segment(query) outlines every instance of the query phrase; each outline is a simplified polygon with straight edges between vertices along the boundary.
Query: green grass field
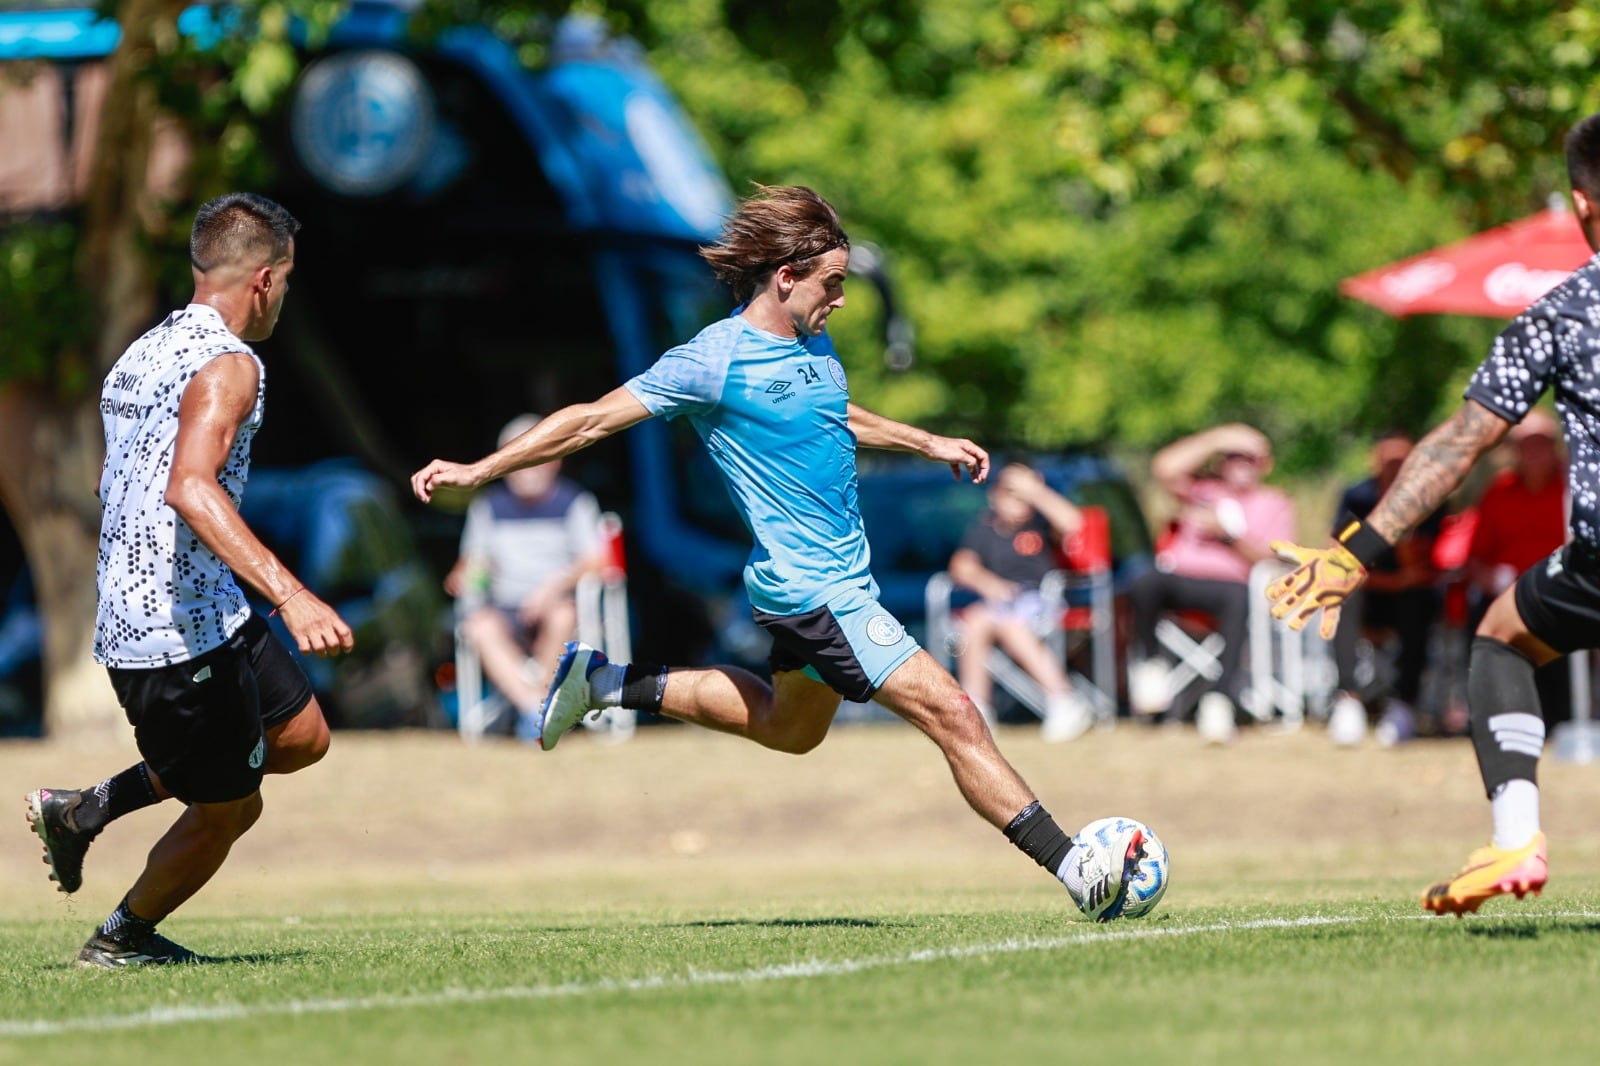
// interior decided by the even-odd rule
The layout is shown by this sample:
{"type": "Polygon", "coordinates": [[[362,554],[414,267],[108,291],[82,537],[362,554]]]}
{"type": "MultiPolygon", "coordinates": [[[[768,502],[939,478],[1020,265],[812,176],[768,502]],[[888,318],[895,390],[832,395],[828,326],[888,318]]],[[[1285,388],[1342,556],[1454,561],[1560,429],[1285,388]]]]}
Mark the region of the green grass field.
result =
{"type": "MultiPolygon", "coordinates": [[[[614,749],[580,738],[549,755],[500,743],[471,748],[438,736],[340,737],[328,762],[298,777],[269,783],[267,816],[209,888],[162,929],[218,964],[124,973],[79,972],[66,961],[124,889],[171,810],[134,814],[94,845],[85,888],[71,899],[52,895],[20,817],[0,856],[0,1062],[593,1063],[648,1056],[650,1063],[961,1062],[1139,1060],[1169,1062],[1592,1062],[1600,979],[1600,767],[1546,767],[1553,881],[1543,900],[1496,901],[1468,920],[1425,918],[1414,904],[1420,883],[1455,866],[1486,832],[1487,813],[1465,744],[1431,743],[1393,752],[1332,750],[1319,735],[1248,736],[1233,750],[1202,750],[1189,735],[1121,729],[1065,747],[1042,746],[1025,730],[1006,731],[1001,744],[1065,823],[1116,812],[1147,818],[1173,852],[1173,886],[1154,917],[1099,926],[1078,922],[1065,894],[961,806],[934,751],[904,728],[843,728],[813,756],[789,760],[686,730],[655,730],[614,749]]],[[[20,795],[35,784],[73,784],[121,766],[123,748],[0,747],[0,777],[20,795]]]]}

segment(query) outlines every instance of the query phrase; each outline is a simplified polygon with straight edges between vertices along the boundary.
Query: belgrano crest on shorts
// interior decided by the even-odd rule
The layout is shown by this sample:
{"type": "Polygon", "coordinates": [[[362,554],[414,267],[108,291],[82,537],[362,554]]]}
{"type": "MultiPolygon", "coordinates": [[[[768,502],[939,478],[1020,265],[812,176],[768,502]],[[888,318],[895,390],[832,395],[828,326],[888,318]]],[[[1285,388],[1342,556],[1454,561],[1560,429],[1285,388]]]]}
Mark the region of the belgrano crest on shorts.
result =
{"type": "Polygon", "coordinates": [[[97,565],[99,601],[94,642],[95,661],[115,668],[151,668],[188,660],[224,643],[248,618],[248,606],[232,574],[165,501],[178,427],[178,408],[188,382],[216,356],[244,352],[257,362],[258,382],[253,413],[238,430],[218,482],[237,508],[248,475],[250,444],[263,416],[265,371],[253,350],[229,330],[216,309],[191,303],[136,340],[113,366],[102,388],[100,406],[105,430],[106,458],[99,489],[103,515],[97,565]]]}

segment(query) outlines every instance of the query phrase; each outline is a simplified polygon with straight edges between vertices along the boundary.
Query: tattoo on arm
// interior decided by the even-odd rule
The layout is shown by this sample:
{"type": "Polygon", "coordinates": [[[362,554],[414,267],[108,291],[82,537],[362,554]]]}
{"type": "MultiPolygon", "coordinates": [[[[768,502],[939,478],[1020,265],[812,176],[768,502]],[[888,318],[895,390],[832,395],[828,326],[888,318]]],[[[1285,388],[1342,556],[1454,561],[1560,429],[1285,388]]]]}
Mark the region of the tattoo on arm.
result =
{"type": "Polygon", "coordinates": [[[1499,441],[1510,427],[1508,422],[1474,401],[1467,401],[1448,419],[1424,437],[1406,459],[1394,483],[1368,518],[1368,525],[1391,544],[1397,543],[1407,533],[1436,511],[1460,484],[1480,456],[1499,441]]]}

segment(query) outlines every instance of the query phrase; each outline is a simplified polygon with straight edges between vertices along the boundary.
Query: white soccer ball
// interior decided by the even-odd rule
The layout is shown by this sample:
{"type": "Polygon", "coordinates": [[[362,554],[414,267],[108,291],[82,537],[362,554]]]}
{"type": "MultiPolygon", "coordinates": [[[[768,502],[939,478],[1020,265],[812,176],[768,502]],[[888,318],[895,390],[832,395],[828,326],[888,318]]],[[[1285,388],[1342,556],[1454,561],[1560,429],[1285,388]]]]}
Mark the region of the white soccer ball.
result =
{"type": "Polygon", "coordinates": [[[1126,892],[1120,907],[1100,915],[1099,920],[1142,917],[1154,909],[1166,890],[1169,878],[1169,858],[1165,846],[1148,826],[1134,819],[1120,816],[1098,819],[1081,828],[1074,838],[1076,842],[1091,842],[1101,848],[1116,848],[1128,839],[1130,831],[1137,829],[1142,837],[1133,872],[1127,884],[1126,892]]]}

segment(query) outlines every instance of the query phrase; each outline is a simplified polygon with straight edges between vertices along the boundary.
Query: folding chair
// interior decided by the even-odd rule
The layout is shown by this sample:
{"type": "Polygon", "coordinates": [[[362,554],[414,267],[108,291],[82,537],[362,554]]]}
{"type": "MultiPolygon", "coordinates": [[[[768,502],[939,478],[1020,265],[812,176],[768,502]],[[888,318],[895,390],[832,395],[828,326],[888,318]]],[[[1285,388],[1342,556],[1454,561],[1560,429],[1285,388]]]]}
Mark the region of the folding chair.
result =
{"type": "Polygon", "coordinates": [[[1284,729],[1300,729],[1309,705],[1321,706],[1324,699],[1330,703],[1337,680],[1328,644],[1317,635],[1314,623],[1297,634],[1286,623],[1273,618],[1265,590],[1268,585],[1291,568],[1288,564],[1277,560],[1264,560],[1253,565],[1249,579],[1248,653],[1249,681],[1245,694],[1246,710],[1263,723],[1280,715],[1284,729]]]}
{"type": "Polygon", "coordinates": [[[1064,541],[1062,553],[1067,567],[1048,576],[1061,582],[1061,598],[1065,605],[1059,626],[1050,636],[1069,665],[1068,672],[1076,687],[1093,701],[1097,720],[1112,722],[1116,718],[1119,681],[1116,642],[1116,615],[1113,578],[1113,561],[1109,514],[1104,507],[1087,506],[1079,508],[1084,522],[1078,532],[1064,541]],[[1086,647],[1089,658],[1089,672],[1087,677],[1071,669],[1073,654],[1086,647]]]}
{"type": "MultiPolygon", "coordinates": [[[[1071,568],[1053,570],[1043,578],[1039,591],[1046,608],[1040,613],[1040,636],[1063,661],[1075,689],[1090,701],[1096,722],[1113,723],[1116,713],[1115,612],[1112,581],[1109,518],[1103,507],[1083,507],[1084,527],[1064,545],[1063,560],[1071,568]],[[1089,653],[1089,676],[1085,676],[1072,667],[1071,658],[1082,649],[1089,653]]],[[[955,583],[946,571],[932,575],[925,586],[927,648],[946,668],[953,669],[959,640],[957,612],[951,608],[955,583]]],[[[1046,715],[1046,696],[1037,683],[998,647],[991,649],[986,665],[997,684],[1041,719],[1046,715]]]]}
{"type": "MultiPolygon", "coordinates": [[[[1296,632],[1271,616],[1270,604],[1265,595],[1266,586],[1289,568],[1278,560],[1264,560],[1253,565],[1247,582],[1246,675],[1241,698],[1244,710],[1261,723],[1280,717],[1286,729],[1300,728],[1309,702],[1325,689],[1331,694],[1334,671],[1328,645],[1309,631],[1296,632]]],[[[1156,626],[1158,644],[1176,659],[1167,676],[1169,702],[1175,702],[1192,685],[1202,680],[1215,682],[1222,676],[1221,657],[1226,642],[1221,633],[1209,628],[1209,618],[1198,612],[1177,612],[1176,619],[1164,616],[1156,626]]]]}
{"type": "Polygon", "coordinates": [[[1161,618],[1156,624],[1155,635],[1157,642],[1174,660],[1166,676],[1168,706],[1175,705],[1190,687],[1201,681],[1215,682],[1222,677],[1221,655],[1227,643],[1220,632],[1212,628],[1212,620],[1200,611],[1181,611],[1161,618]]]}
{"type": "MultiPolygon", "coordinates": [[[[1163,702],[1168,714],[1178,713],[1180,699],[1186,699],[1190,688],[1203,681],[1214,682],[1222,677],[1221,657],[1226,645],[1225,637],[1215,628],[1215,620],[1205,612],[1194,610],[1178,610],[1165,613],[1155,624],[1154,636],[1157,646],[1171,658],[1164,678],[1165,690],[1163,702]]],[[[1157,557],[1173,534],[1170,528],[1157,544],[1157,557]]]]}
{"type": "MultiPolygon", "coordinates": [[[[599,536],[608,561],[601,573],[585,575],[575,589],[578,618],[578,640],[603,650],[607,657],[619,662],[631,661],[631,632],[628,610],[626,571],[621,519],[610,511],[600,517],[599,536]]],[[[478,740],[491,724],[510,711],[504,696],[485,683],[478,654],[464,637],[459,622],[455,627],[455,667],[459,733],[467,740],[478,740]]],[[[637,722],[636,712],[623,708],[608,708],[596,717],[584,719],[584,726],[619,742],[633,736],[637,722]]]]}

